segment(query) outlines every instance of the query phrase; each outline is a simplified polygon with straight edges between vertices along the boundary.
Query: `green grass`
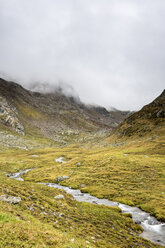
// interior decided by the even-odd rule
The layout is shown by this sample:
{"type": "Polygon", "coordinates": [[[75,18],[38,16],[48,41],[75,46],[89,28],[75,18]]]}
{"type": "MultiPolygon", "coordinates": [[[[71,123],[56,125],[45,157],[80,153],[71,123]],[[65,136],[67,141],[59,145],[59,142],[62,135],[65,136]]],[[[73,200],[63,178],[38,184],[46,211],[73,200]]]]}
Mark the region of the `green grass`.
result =
{"type": "Polygon", "coordinates": [[[161,154],[157,153],[159,147],[156,141],[152,143],[144,143],[140,142],[133,145],[128,145],[123,148],[93,148],[89,149],[81,148],[76,148],[72,146],[61,149],[49,149],[35,151],[40,156],[35,161],[34,167],[38,167],[25,175],[26,180],[38,182],[56,182],[56,177],[65,175],[70,177],[70,179],[62,182],[62,184],[76,188],[82,188],[82,191],[91,193],[91,194],[101,198],[107,198],[111,200],[118,201],[130,205],[137,206],[155,216],[160,220],[165,221],[165,178],[164,157],[162,150],[161,154]],[[55,162],[55,158],[59,157],[63,155],[68,163],[60,164],[55,162]],[[76,165],[80,162],[80,166],[76,165]]]}
{"type": "Polygon", "coordinates": [[[20,204],[16,205],[8,204],[0,201],[0,247],[46,247],[73,248],[84,247],[88,248],[101,247],[113,248],[122,247],[161,247],[146,240],[136,235],[142,231],[140,226],[134,224],[130,216],[122,214],[118,208],[101,206],[73,201],[71,197],[62,191],[38,184],[35,182],[56,182],[56,178],[63,175],[70,176],[70,179],[62,182],[63,184],[76,188],[81,188],[82,191],[87,192],[98,197],[102,197],[140,207],[144,210],[154,215],[159,219],[164,220],[165,212],[165,193],[165,177],[163,149],[159,153],[160,140],[156,140],[150,141],[144,141],[130,142],[126,145],[121,147],[111,147],[101,148],[95,145],[87,144],[86,147],[79,144],[76,144],[61,148],[48,148],[33,150],[32,151],[10,150],[1,151],[0,156],[0,195],[4,194],[16,196],[20,196],[22,200],[20,204]],[[35,168],[24,175],[25,181],[22,182],[6,177],[6,173],[16,172],[21,169],[26,169],[29,168],[35,168]],[[55,162],[55,159],[62,156],[67,163],[62,164],[55,162]],[[62,193],[66,198],[62,200],[55,200],[54,196],[62,193]],[[32,157],[36,153],[39,157],[32,157]]]}
{"type": "Polygon", "coordinates": [[[123,215],[118,208],[113,208],[105,207],[83,203],[78,203],[65,193],[55,189],[49,188],[45,186],[33,183],[24,182],[20,182],[13,179],[7,178],[2,173],[0,176],[1,184],[0,189],[2,194],[6,194],[16,196],[20,196],[22,200],[20,204],[16,205],[8,204],[1,202],[0,207],[0,247],[133,247],[140,244],[144,245],[144,247],[156,247],[147,241],[137,237],[137,233],[141,233],[141,229],[138,225],[134,225],[130,217],[123,215]],[[54,196],[62,192],[66,198],[63,200],[55,200],[54,196]],[[74,242],[70,241],[74,238],[74,242]],[[130,246],[126,246],[128,242],[130,246]],[[86,241],[90,244],[89,246],[86,241]]]}

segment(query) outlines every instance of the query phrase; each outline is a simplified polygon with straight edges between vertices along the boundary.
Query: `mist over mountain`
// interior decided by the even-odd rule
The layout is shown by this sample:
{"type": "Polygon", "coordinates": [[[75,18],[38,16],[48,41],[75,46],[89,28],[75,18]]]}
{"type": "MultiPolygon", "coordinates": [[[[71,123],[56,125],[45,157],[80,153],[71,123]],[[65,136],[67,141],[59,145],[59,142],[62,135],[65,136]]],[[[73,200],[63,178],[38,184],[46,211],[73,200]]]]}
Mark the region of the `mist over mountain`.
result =
{"type": "Polygon", "coordinates": [[[136,0],[133,1],[127,0],[78,1],[70,0],[55,1],[51,0],[47,1],[43,0],[38,1],[26,0],[0,0],[0,31],[1,35],[0,44],[0,75],[4,78],[3,74],[8,74],[12,81],[19,82],[26,88],[30,82],[49,82],[53,85],[60,81],[66,82],[73,87],[83,101],[88,104],[97,104],[106,107],[113,106],[118,109],[127,110],[137,110],[159,95],[163,89],[164,85],[165,72],[164,68],[165,32],[165,27],[161,24],[165,22],[165,2],[162,0],[155,1],[151,0],[142,1],[136,0]]]}
{"type": "Polygon", "coordinates": [[[69,97],[72,97],[79,102],[80,102],[80,99],[77,93],[72,86],[63,82],[61,82],[53,84],[46,82],[32,82],[34,83],[29,83],[26,88],[34,92],[39,92],[45,94],[50,93],[54,93],[59,92],[59,93],[69,97]]]}
{"type": "Polygon", "coordinates": [[[30,90],[26,89],[19,84],[11,81],[7,81],[3,79],[0,79],[0,114],[1,116],[0,121],[2,130],[7,128],[8,131],[13,131],[25,135],[32,132],[34,137],[38,135],[46,139],[49,139],[53,141],[65,143],[78,139],[82,136],[88,136],[91,132],[91,137],[97,135],[97,133],[104,135],[112,130],[123,120],[128,116],[122,113],[115,115],[115,111],[112,115],[104,107],[100,106],[87,105],[80,101],[80,99],[72,87],[63,83],[57,86],[46,83],[33,83],[28,85],[30,90]]]}
{"type": "Polygon", "coordinates": [[[165,104],[165,0],[0,0],[0,194],[0,248],[156,248],[165,246],[165,104]]]}

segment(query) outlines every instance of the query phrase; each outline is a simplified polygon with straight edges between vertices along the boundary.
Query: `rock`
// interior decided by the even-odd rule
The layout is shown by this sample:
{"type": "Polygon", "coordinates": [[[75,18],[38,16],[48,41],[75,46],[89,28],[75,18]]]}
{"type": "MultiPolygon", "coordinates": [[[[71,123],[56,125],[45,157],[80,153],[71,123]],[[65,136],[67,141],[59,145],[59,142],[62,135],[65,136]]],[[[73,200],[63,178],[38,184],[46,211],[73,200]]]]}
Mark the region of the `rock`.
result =
{"type": "Polygon", "coordinates": [[[87,186],[86,184],[82,184],[81,183],[80,188],[83,188],[87,186]]]}
{"type": "Polygon", "coordinates": [[[56,213],[57,217],[61,218],[63,215],[62,213],[57,213],[57,215],[56,213]]]}
{"type": "Polygon", "coordinates": [[[70,178],[69,176],[59,176],[61,177],[57,177],[56,180],[58,182],[62,182],[60,181],[66,180],[70,178]]]}
{"type": "Polygon", "coordinates": [[[159,118],[161,117],[165,117],[165,113],[163,109],[161,109],[161,110],[157,112],[156,116],[159,118]]]}
{"type": "Polygon", "coordinates": [[[8,147],[12,148],[11,147],[20,149],[25,150],[30,150],[34,148],[35,146],[34,142],[33,142],[30,144],[28,144],[28,140],[25,140],[23,136],[24,135],[17,135],[16,133],[13,135],[9,134],[8,131],[2,131],[1,129],[0,134],[0,145],[5,146],[3,147],[8,147]]]}
{"type": "Polygon", "coordinates": [[[64,196],[62,195],[58,195],[53,198],[55,199],[64,199],[64,196]]]}
{"type": "Polygon", "coordinates": [[[61,163],[65,163],[67,162],[63,160],[64,158],[65,157],[60,157],[54,160],[57,162],[61,163]]]}
{"type": "Polygon", "coordinates": [[[32,206],[31,205],[28,209],[31,211],[35,211],[34,207],[32,206]]]}
{"type": "Polygon", "coordinates": [[[18,113],[16,108],[11,102],[9,103],[6,99],[5,97],[0,96],[0,122],[1,122],[7,126],[9,126],[17,132],[22,134],[23,136],[25,133],[23,125],[18,118],[18,113]]]}
{"type": "Polygon", "coordinates": [[[34,157],[38,158],[39,156],[35,154],[29,156],[34,157]]]}
{"type": "Polygon", "coordinates": [[[0,197],[0,201],[2,201],[13,204],[17,204],[20,203],[21,199],[20,197],[17,197],[5,195],[1,195],[0,197]]]}
{"type": "Polygon", "coordinates": [[[80,167],[81,165],[81,163],[79,161],[77,164],[77,167],[80,167]]]}

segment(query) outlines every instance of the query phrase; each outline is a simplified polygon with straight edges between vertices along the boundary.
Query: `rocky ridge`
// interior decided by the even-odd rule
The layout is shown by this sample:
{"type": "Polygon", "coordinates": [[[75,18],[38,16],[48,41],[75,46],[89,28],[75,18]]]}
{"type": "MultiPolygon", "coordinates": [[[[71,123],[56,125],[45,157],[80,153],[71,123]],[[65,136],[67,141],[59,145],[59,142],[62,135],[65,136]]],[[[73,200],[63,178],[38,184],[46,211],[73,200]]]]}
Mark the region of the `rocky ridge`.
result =
{"type": "Polygon", "coordinates": [[[5,98],[5,97],[0,96],[0,122],[1,122],[7,126],[12,127],[12,129],[19,133],[21,133],[23,135],[25,134],[23,125],[22,124],[19,120],[18,117],[18,113],[16,108],[11,104],[9,106],[9,104],[5,98]]]}

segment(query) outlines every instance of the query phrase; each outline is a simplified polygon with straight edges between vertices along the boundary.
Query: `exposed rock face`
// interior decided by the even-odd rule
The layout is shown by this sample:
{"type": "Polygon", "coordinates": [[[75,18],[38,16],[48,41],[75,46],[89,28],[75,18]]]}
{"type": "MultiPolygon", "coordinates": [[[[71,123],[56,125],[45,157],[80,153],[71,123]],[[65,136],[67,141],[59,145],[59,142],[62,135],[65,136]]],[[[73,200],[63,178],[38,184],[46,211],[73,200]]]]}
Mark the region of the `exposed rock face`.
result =
{"type": "Polygon", "coordinates": [[[56,180],[57,182],[61,182],[61,181],[69,179],[69,176],[59,176],[61,177],[57,177],[56,180]]]}
{"type": "Polygon", "coordinates": [[[1,195],[0,197],[0,201],[2,201],[12,204],[16,204],[20,203],[21,199],[20,197],[17,197],[5,195],[1,195]]]}
{"type": "Polygon", "coordinates": [[[23,134],[24,134],[24,128],[22,124],[19,120],[17,116],[18,114],[17,110],[14,106],[10,105],[9,104],[6,100],[5,97],[0,96],[0,122],[1,122],[7,126],[9,126],[17,132],[23,134]]]}

